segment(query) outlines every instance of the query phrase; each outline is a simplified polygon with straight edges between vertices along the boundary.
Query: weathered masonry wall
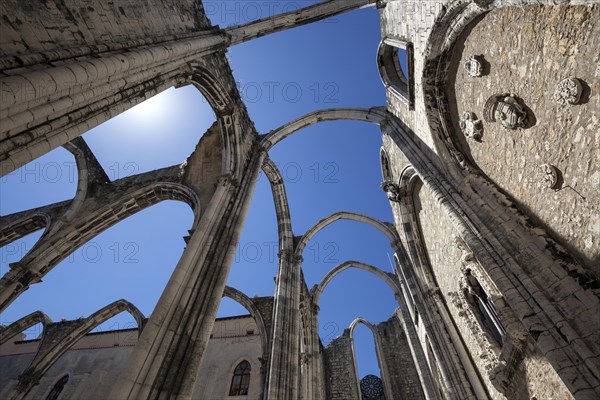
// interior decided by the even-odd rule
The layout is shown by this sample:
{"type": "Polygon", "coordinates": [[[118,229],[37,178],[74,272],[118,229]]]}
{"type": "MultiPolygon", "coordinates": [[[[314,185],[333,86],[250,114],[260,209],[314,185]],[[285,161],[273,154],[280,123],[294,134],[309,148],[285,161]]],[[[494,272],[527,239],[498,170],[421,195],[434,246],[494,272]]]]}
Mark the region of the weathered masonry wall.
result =
{"type": "Polygon", "coordinates": [[[420,90],[423,72],[423,58],[431,28],[444,3],[433,1],[420,1],[388,0],[385,7],[380,9],[382,38],[398,39],[408,43],[412,43],[414,51],[414,69],[415,93],[414,110],[410,109],[406,103],[388,90],[387,95],[388,109],[401,119],[407,126],[411,128],[428,147],[434,149],[433,141],[426,123],[426,117],[422,90],[420,90]]]}
{"type": "Polygon", "coordinates": [[[358,383],[356,380],[356,374],[354,368],[355,363],[349,329],[346,329],[341,336],[331,341],[324,349],[325,378],[326,394],[326,399],[336,400],[357,399],[361,398],[358,392],[358,383]]]}
{"type": "MultiPolygon", "coordinates": [[[[78,52],[85,52],[84,48],[89,47],[101,50],[114,50],[135,44],[149,44],[161,37],[163,40],[207,27],[209,23],[204,15],[201,2],[193,0],[118,0],[110,2],[100,2],[93,0],[74,1],[56,0],[41,2],[31,2],[28,6],[19,0],[6,0],[0,6],[2,19],[0,39],[0,57],[15,57],[45,52],[60,51],[74,55],[78,52]]],[[[65,57],[58,57],[58,61],[65,57]]]]}
{"type": "Polygon", "coordinates": [[[490,394],[493,399],[527,400],[534,396],[539,399],[550,398],[570,399],[571,395],[545,357],[541,357],[533,345],[529,344],[525,347],[524,362],[519,366],[508,390],[510,397],[498,391],[490,380],[488,375],[499,352],[491,354],[482,350],[487,347],[490,339],[480,324],[464,317],[466,309],[457,307],[452,301],[452,294],[461,292],[460,283],[464,278],[460,268],[462,253],[455,239],[457,234],[450,219],[440,206],[436,198],[425,188],[421,187],[420,191],[414,195],[424,242],[436,283],[446,300],[452,320],[445,322],[455,324],[490,394]]]}
{"type": "MultiPolygon", "coordinates": [[[[45,398],[52,387],[64,374],[69,374],[69,380],[61,395],[67,398],[107,399],[114,383],[125,367],[128,359],[137,343],[138,329],[130,329],[88,335],[74,344],[42,377],[39,384],[28,393],[25,399],[36,399],[45,398]]],[[[201,373],[196,382],[194,399],[213,399],[228,398],[233,371],[239,362],[246,359],[251,365],[251,377],[248,395],[243,397],[248,400],[261,398],[263,379],[263,372],[261,366],[261,341],[255,321],[251,316],[216,319],[212,337],[202,361],[201,373]]],[[[34,356],[39,341],[29,341],[14,343],[10,341],[2,345],[0,352],[0,398],[8,398],[17,381],[17,377],[25,370],[34,356]]]]}
{"type": "Polygon", "coordinates": [[[473,112],[484,126],[481,141],[459,137],[467,153],[487,175],[513,197],[528,214],[534,216],[548,232],[595,273],[600,273],[600,166],[597,161],[600,150],[600,96],[594,95],[600,92],[600,7],[529,6],[522,8],[510,8],[494,10],[475,22],[456,46],[451,74],[456,77],[454,85],[450,85],[449,100],[454,115],[455,131],[461,132],[458,122],[464,111],[473,112]],[[529,110],[529,125],[526,129],[509,130],[502,127],[500,123],[487,122],[482,112],[488,97],[499,93],[515,93],[529,110]],[[569,77],[574,77],[583,81],[583,94],[579,105],[561,105],[552,98],[558,82],[569,77]],[[545,188],[539,181],[538,170],[541,164],[551,164],[561,171],[556,188],[545,188]],[[484,59],[484,74],[480,77],[470,77],[463,66],[473,54],[484,59]]]}
{"type": "Polygon", "coordinates": [[[399,319],[395,316],[386,321],[376,325],[379,335],[381,346],[383,361],[385,365],[386,375],[387,380],[385,383],[390,389],[396,399],[408,399],[412,400],[425,399],[416,369],[407,341],[406,336],[400,325],[399,319]]]}

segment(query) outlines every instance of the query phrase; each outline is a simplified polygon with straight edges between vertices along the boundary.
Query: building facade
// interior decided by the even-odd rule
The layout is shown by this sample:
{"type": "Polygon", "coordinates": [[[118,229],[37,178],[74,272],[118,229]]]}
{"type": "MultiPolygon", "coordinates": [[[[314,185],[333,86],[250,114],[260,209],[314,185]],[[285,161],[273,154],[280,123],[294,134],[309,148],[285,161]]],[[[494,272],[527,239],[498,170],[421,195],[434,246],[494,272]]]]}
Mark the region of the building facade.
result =
{"type": "Polygon", "coordinates": [[[0,331],[0,340],[12,353],[3,357],[4,398],[57,398],[100,382],[106,398],[221,398],[316,399],[378,398],[397,399],[595,399],[600,397],[600,262],[600,167],[598,163],[600,136],[600,6],[595,0],[526,0],[452,1],[332,0],[272,17],[223,29],[210,24],[199,1],[122,0],[100,5],[90,0],[50,1],[36,8],[16,0],[1,3],[0,67],[1,115],[0,167],[5,175],[61,145],[76,157],[80,178],[74,199],[0,218],[0,246],[43,227],[43,237],[0,281],[0,311],[95,235],[142,209],[170,198],[188,203],[196,216],[185,250],[153,314],[148,318],[123,299],[84,319],[54,323],[41,312],[31,314],[0,331]],[[387,104],[366,109],[337,108],[311,113],[263,135],[257,132],[238,91],[225,54],[229,46],[364,6],[376,6],[380,14],[382,37],[376,60],[387,95],[387,104]],[[294,232],[283,178],[267,153],[278,142],[308,126],[325,120],[367,121],[380,126],[382,183],[395,219],[390,223],[352,212],[335,212],[304,233],[294,232]],[[209,102],[217,117],[185,164],[111,181],[81,136],[86,131],[172,86],[195,85],[209,102]],[[272,298],[251,298],[225,285],[257,175],[262,169],[270,180],[278,220],[279,252],[276,292],[272,298]],[[378,276],[392,288],[399,306],[390,320],[376,325],[359,318],[325,348],[318,337],[319,296],[332,277],[348,268],[359,268],[378,276]],[[392,275],[358,260],[338,264],[315,288],[307,288],[302,273],[302,251],[319,230],[341,219],[367,223],[383,232],[395,253],[396,271],[392,275]],[[354,360],[353,331],[361,323],[373,331],[382,376],[369,382],[359,382],[354,360]],[[96,350],[76,347],[96,325],[125,310],[136,318],[138,329],[95,337],[117,343],[84,360],[82,355],[96,350]],[[234,320],[250,323],[240,331],[239,349],[217,334],[216,312],[223,295],[240,302],[252,316],[234,320]],[[39,321],[46,327],[39,341],[14,344],[15,336],[39,321]],[[227,354],[227,362],[213,362],[215,352],[227,354]]]}

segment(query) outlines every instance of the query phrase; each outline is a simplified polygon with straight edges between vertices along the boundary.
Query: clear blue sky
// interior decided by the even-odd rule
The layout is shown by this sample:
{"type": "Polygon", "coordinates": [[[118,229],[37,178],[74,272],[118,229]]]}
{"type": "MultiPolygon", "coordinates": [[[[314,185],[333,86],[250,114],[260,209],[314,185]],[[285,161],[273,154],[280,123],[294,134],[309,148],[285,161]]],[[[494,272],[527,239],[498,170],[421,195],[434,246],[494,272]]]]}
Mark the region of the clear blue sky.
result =
{"type": "MultiPolygon", "coordinates": [[[[377,71],[375,59],[380,37],[378,12],[371,8],[351,12],[323,21],[268,36],[231,48],[228,56],[242,95],[259,132],[264,133],[311,111],[334,107],[366,107],[385,104],[385,93],[377,71]]],[[[149,316],[184,248],[184,239],[194,217],[186,204],[166,201],[139,213],[102,233],[52,270],[41,284],[34,285],[7,309],[0,322],[6,324],[40,308],[55,320],[85,316],[120,298],[127,298],[149,316]]],[[[318,220],[338,210],[358,211],[386,221],[392,220],[389,204],[379,185],[382,179],[379,165],[380,131],[376,126],[360,122],[327,122],[305,129],[274,147],[269,156],[279,165],[286,181],[295,235],[301,235],[318,220]]],[[[84,137],[112,179],[180,163],[190,154],[203,133],[214,121],[215,115],[197,90],[190,86],[166,92],[86,133],[84,137]]],[[[242,235],[228,284],[250,295],[273,296],[277,262],[277,227],[272,196],[267,179],[261,173],[242,235]]],[[[359,315],[374,323],[389,319],[396,307],[392,292],[383,282],[363,271],[351,269],[336,277],[326,289],[320,301],[320,334],[325,344],[338,335],[359,315]]],[[[320,281],[330,269],[347,260],[356,259],[392,272],[390,245],[384,235],[369,226],[351,222],[337,222],[319,233],[305,249],[303,269],[309,288],[320,281]]],[[[74,197],[77,180],[74,158],[60,147],[1,180],[0,212],[4,215],[74,197]]],[[[205,2],[207,12],[213,23],[223,27],[247,20],[266,15],[269,8],[262,3],[226,2],[205,2]]],[[[355,335],[360,377],[372,373],[379,375],[372,339],[366,328],[358,328],[355,335]]],[[[6,272],[8,264],[19,260],[41,235],[39,231],[1,249],[2,273],[6,272]]],[[[135,323],[126,313],[109,320],[101,329],[127,328],[135,323]]],[[[245,309],[229,300],[223,300],[219,316],[246,313],[245,309]]],[[[316,1],[280,3],[296,8],[316,1]]],[[[36,334],[35,329],[27,333],[33,338],[36,334]]],[[[283,4],[273,10],[281,13],[283,4]]]]}

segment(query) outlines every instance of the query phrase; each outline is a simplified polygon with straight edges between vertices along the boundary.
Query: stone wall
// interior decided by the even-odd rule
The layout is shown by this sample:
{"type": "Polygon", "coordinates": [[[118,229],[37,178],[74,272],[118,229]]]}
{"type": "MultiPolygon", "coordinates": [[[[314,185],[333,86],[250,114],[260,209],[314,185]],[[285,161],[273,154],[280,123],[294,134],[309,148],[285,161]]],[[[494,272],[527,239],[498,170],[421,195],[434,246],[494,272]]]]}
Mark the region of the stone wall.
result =
{"type": "Polygon", "coordinates": [[[405,334],[401,327],[397,317],[395,316],[388,320],[376,325],[380,340],[383,362],[387,380],[384,384],[389,387],[394,399],[409,400],[425,399],[419,378],[405,334]]]}
{"type": "Polygon", "coordinates": [[[457,234],[450,219],[438,204],[438,200],[425,188],[421,187],[415,198],[423,239],[435,281],[446,301],[452,320],[445,322],[455,324],[470,355],[492,399],[528,400],[535,395],[538,399],[553,398],[570,399],[571,395],[546,358],[542,356],[528,339],[523,361],[513,379],[506,396],[496,388],[490,379],[489,374],[501,352],[498,346],[492,355],[484,350],[488,345],[489,336],[479,322],[473,323],[465,317],[465,309],[452,302],[451,294],[461,292],[460,283],[464,276],[460,268],[462,254],[455,239],[457,234]]]}
{"type": "MultiPolygon", "coordinates": [[[[61,396],[65,398],[98,400],[108,398],[112,386],[123,370],[137,342],[138,334],[137,329],[128,329],[87,335],[76,343],[58,359],[25,398],[30,399],[44,398],[56,382],[67,373],[70,378],[61,396]]],[[[250,362],[252,370],[248,396],[239,397],[248,400],[261,398],[263,381],[262,365],[259,359],[262,354],[260,335],[252,316],[216,319],[212,335],[202,361],[201,371],[196,383],[194,399],[236,399],[228,395],[233,372],[237,364],[243,360],[250,362]]],[[[34,356],[39,340],[20,341],[15,344],[13,340],[3,344],[0,351],[0,398],[8,398],[16,385],[18,376],[25,370],[34,356]]]]}
{"type": "Polygon", "coordinates": [[[414,57],[415,105],[414,110],[409,109],[408,105],[388,90],[387,95],[388,109],[401,119],[429,148],[434,149],[434,143],[426,123],[426,111],[424,107],[423,92],[420,88],[423,74],[423,57],[425,53],[429,35],[436,18],[444,5],[445,1],[422,1],[388,0],[386,6],[380,10],[382,37],[400,39],[413,45],[414,57]]]}
{"type": "Polygon", "coordinates": [[[336,400],[359,399],[358,384],[354,365],[355,364],[352,347],[352,341],[350,337],[350,333],[347,328],[341,336],[331,341],[324,349],[325,378],[326,394],[326,398],[330,400],[336,400]]]}
{"type": "Polygon", "coordinates": [[[28,6],[24,6],[20,0],[7,0],[0,5],[0,13],[2,17],[0,40],[0,56],[4,57],[52,51],[71,48],[74,52],[80,48],[90,46],[115,49],[128,43],[150,44],[153,40],[175,36],[196,30],[209,25],[200,2],[191,0],[119,0],[111,2],[100,2],[92,0],[67,1],[63,0],[53,0],[42,2],[33,2],[28,6]]]}
{"type": "Polygon", "coordinates": [[[463,112],[473,112],[483,125],[483,135],[480,141],[458,137],[466,152],[490,178],[512,196],[519,206],[594,273],[600,273],[600,166],[597,161],[600,150],[600,58],[600,8],[596,6],[529,6],[522,8],[495,9],[474,23],[457,43],[453,61],[454,69],[449,74],[456,77],[454,84],[449,86],[449,102],[454,113],[455,132],[461,132],[458,122],[463,112]],[[513,92],[528,107],[529,123],[525,129],[507,130],[499,122],[486,122],[483,113],[484,105],[491,95],[513,92]],[[579,78],[583,85],[583,93],[579,105],[561,105],[552,98],[559,81],[569,77],[579,78]],[[559,178],[555,188],[544,187],[539,181],[538,170],[541,164],[551,164],[558,169],[559,178]],[[470,77],[462,66],[473,54],[483,58],[484,74],[480,77],[470,77]]]}

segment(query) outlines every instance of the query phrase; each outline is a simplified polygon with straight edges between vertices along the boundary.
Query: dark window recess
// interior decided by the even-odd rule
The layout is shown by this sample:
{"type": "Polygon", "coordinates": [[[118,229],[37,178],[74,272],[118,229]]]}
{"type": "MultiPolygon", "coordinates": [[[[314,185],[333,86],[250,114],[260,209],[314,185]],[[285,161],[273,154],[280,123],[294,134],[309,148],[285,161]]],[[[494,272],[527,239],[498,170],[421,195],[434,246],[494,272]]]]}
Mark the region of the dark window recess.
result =
{"type": "Polygon", "coordinates": [[[64,375],[54,386],[47,396],[45,400],[54,400],[58,399],[59,395],[60,395],[69,379],[69,375],[64,375]]]}
{"type": "Polygon", "coordinates": [[[483,321],[484,327],[492,336],[500,346],[503,342],[503,336],[506,332],[506,329],[501,321],[494,305],[476,278],[467,270],[466,275],[473,295],[473,299],[478,311],[479,317],[483,321]]]}
{"type": "Polygon", "coordinates": [[[247,395],[249,387],[251,367],[248,361],[244,361],[240,362],[234,371],[230,389],[229,396],[234,396],[247,395]]]}

